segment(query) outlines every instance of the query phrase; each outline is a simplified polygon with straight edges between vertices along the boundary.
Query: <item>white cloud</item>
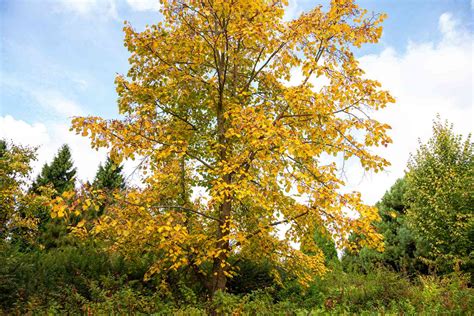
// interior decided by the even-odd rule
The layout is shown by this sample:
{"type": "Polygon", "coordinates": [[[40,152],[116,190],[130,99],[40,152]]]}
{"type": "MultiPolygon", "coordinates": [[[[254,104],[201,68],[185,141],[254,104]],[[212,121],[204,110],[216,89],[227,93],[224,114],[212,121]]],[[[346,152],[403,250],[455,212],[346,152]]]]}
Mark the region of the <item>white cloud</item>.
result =
{"type": "Polygon", "coordinates": [[[50,141],[47,129],[45,125],[41,123],[29,124],[21,120],[17,120],[9,115],[4,116],[0,116],[0,138],[14,139],[16,143],[24,145],[39,146],[50,141]]]}
{"type": "MultiPolygon", "coordinates": [[[[5,86],[1,88],[16,90],[23,92],[32,97],[36,104],[40,106],[47,114],[48,117],[53,117],[56,119],[60,118],[64,119],[69,117],[83,115],[84,112],[80,105],[66,96],[58,90],[50,89],[43,86],[34,86],[26,81],[21,81],[1,73],[0,80],[0,86],[5,86]]],[[[76,79],[75,83],[81,88],[88,84],[84,80],[76,79]]]]}
{"type": "Polygon", "coordinates": [[[67,98],[59,92],[54,90],[43,90],[39,91],[35,90],[30,92],[34,97],[40,106],[41,105],[44,109],[53,112],[61,116],[66,117],[78,116],[83,114],[83,111],[79,105],[75,102],[67,98]]]}
{"type": "Polygon", "coordinates": [[[418,138],[425,142],[431,135],[432,122],[439,113],[442,119],[447,119],[454,124],[455,132],[466,135],[473,131],[473,101],[472,54],[473,36],[468,30],[463,30],[458,22],[448,13],[443,13],[439,19],[439,27],[442,37],[439,42],[409,43],[404,54],[400,54],[389,47],[379,54],[360,57],[361,67],[367,72],[367,77],[379,80],[385,89],[389,90],[396,99],[396,103],[375,114],[376,118],[391,125],[392,129],[391,133],[394,143],[387,148],[377,149],[379,153],[390,160],[392,164],[383,174],[363,175],[357,171],[361,169],[357,166],[351,166],[348,171],[350,187],[362,192],[366,202],[375,203],[394,182],[397,178],[402,177],[410,154],[415,152],[418,145],[418,138]]]}
{"type": "Polygon", "coordinates": [[[91,12],[92,10],[97,4],[95,0],[57,0],[58,4],[65,10],[76,12],[82,15],[85,15],[91,12]]]}
{"type": "MultiPolygon", "coordinates": [[[[89,138],[77,135],[73,132],[69,131],[70,123],[36,123],[30,124],[22,120],[16,119],[10,115],[0,116],[0,139],[4,139],[19,145],[28,146],[37,148],[37,160],[32,163],[32,180],[36,177],[45,163],[50,163],[62,145],[67,144],[70,148],[74,165],[77,169],[77,179],[82,183],[93,180],[97,171],[99,164],[104,162],[107,156],[107,150],[103,148],[97,151],[91,148],[89,138]]],[[[139,173],[135,172],[140,160],[132,161],[128,160],[124,162],[124,166],[123,173],[128,184],[134,186],[138,186],[141,182],[139,173]]]]}
{"type": "Polygon", "coordinates": [[[128,5],[134,10],[137,11],[157,11],[161,8],[161,4],[159,0],[127,0],[128,5]]]}
{"type": "Polygon", "coordinates": [[[456,27],[457,29],[459,23],[455,20],[453,18],[451,13],[447,12],[445,12],[440,16],[439,21],[439,29],[443,35],[456,35],[457,32],[456,27]]]}
{"type": "Polygon", "coordinates": [[[116,4],[116,0],[56,0],[56,4],[55,9],[60,12],[69,12],[77,14],[83,17],[93,16],[98,16],[120,20],[118,16],[116,4]]]}
{"type": "Polygon", "coordinates": [[[87,138],[76,135],[72,132],[70,132],[68,124],[55,123],[51,124],[36,123],[30,124],[21,120],[18,120],[9,115],[4,116],[0,116],[0,138],[12,141],[16,144],[19,144],[27,146],[38,147],[37,154],[37,160],[32,164],[33,170],[33,175],[36,176],[40,171],[44,163],[49,163],[62,145],[67,144],[70,146],[73,159],[78,172],[77,176],[82,181],[92,180],[94,177],[100,162],[104,161],[106,154],[105,150],[96,151],[90,148],[90,144],[87,138]]]}

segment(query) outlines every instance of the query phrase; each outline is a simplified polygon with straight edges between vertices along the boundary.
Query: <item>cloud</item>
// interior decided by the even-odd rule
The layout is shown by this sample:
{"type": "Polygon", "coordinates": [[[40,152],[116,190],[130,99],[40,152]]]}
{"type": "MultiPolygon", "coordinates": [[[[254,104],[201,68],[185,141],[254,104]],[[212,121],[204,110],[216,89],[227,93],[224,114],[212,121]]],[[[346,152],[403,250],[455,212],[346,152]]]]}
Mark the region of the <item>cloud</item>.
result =
{"type": "Polygon", "coordinates": [[[96,16],[100,16],[117,20],[121,20],[120,19],[117,12],[117,6],[115,0],[56,0],[55,2],[56,6],[55,7],[56,11],[63,12],[67,12],[74,13],[78,15],[83,17],[96,16]]]}
{"type": "Polygon", "coordinates": [[[161,4],[159,0],[127,0],[128,5],[135,11],[157,11],[161,8],[161,4]]]}
{"type": "Polygon", "coordinates": [[[45,125],[41,123],[29,124],[21,120],[15,120],[12,116],[8,115],[6,116],[0,116],[0,138],[15,139],[16,143],[24,145],[28,145],[36,147],[49,142],[50,140],[47,129],[45,125]]]}
{"type": "MultiPolygon", "coordinates": [[[[123,1],[113,0],[55,0],[55,7],[56,11],[60,12],[73,13],[85,18],[90,17],[100,17],[111,18],[120,22],[121,19],[118,14],[117,5],[123,3],[123,1]]],[[[126,2],[133,11],[159,11],[161,7],[161,4],[159,0],[126,0],[126,2]]]]}
{"type": "Polygon", "coordinates": [[[366,202],[374,203],[380,199],[385,191],[394,183],[396,179],[403,176],[410,153],[414,153],[418,145],[418,137],[424,142],[432,135],[432,122],[439,113],[442,119],[447,119],[454,124],[455,132],[465,135],[473,131],[473,100],[472,55],[473,35],[467,30],[463,29],[458,21],[449,13],[443,13],[439,19],[439,30],[442,38],[439,42],[408,43],[405,53],[400,54],[391,48],[387,48],[379,54],[363,56],[359,60],[368,77],[379,80],[384,88],[389,90],[398,102],[375,114],[375,118],[392,126],[391,134],[394,143],[387,148],[377,149],[380,154],[390,160],[393,164],[382,174],[362,174],[358,166],[351,166],[348,171],[350,188],[358,190],[362,192],[366,202]]]}
{"type": "Polygon", "coordinates": [[[0,81],[0,86],[4,86],[1,88],[6,88],[14,90],[18,93],[25,93],[31,97],[34,103],[40,107],[45,113],[48,119],[65,119],[73,116],[84,115],[84,112],[81,106],[76,102],[57,90],[40,87],[32,87],[28,83],[13,79],[3,75],[0,81]]]}
{"type": "Polygon", "coordinates": [[[84,113],[80,106],[75,102],[67,98],[59,92],[54,90],[44,90],[40,91],[36,90],[30,91],[40,106],[42,106],[45,110],[50,111],[58,115],[63,117],[67,117],[78,116],[84,114],[84,113]]]}
{"type": "Polygon", "coordinates": [[[93,179],[97,170],[99,163],[104,161],[106,156],[106,150],[97,151],[90,148],[90,144],[87,138],[76,135],[69,131],[69,125],[58,123],[50,124],[36,123],[30,124],[24,121],[16,119],[9,115],[4,116],[0,116],[0,138],[12,141],[16,144],[20,144],[26,146],[38,147],[37,154],[37,160],[32,164],[34,177],[38,174],[45,163],[49,163],[62,145],[67,144],[70,146],[73,159],[78,172],[77,175],[80,180],[85,181],[93,179]]]}
{"type": "MultiPolygon", "coordinates": [[[[28,123],[22,120],[16,119],[10,115],[0,116],[0,139],[4,139],[20,145],[33,147],[37,147],[37,160],[32,163],[32,170],[31,179],[34,179],[40,173],[42,166],[46,163],[50,163],[62,145],[67,144],[70,148],[74,165],[77,169],[77,178],[80,182],[93,181],[98,168],[99,164],[104,162],[107,156],[107,149],[103,148],[97,151],[91,148],[89,139],[69,131],[69,123],[28,123]]],[[[134,161],[128,160],[123,163],[123,173],[128,184],[132,186],[138,186],[141,184],[140,175],[135,171],[141,160],[138,159],[134,161]]]]}
{"type": "Polygon", "coordinates": [[[92,10],[97,4],[95,0],[58,0],[57,3],[60,6],[65,10],[75,12],[79,14],[84,15],[89,14],[92,10]]]}

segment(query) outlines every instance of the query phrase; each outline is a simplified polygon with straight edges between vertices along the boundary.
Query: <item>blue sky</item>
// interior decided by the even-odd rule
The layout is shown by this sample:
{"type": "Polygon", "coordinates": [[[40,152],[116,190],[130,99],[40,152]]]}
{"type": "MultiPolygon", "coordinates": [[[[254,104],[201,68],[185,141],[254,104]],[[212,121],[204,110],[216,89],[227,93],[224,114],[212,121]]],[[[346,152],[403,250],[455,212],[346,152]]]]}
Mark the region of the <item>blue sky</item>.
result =
{"type": "MultiPolygon", "coordinates": [[[[104,154],[90,151],[87,142],[67,133],[69,116],[90,114],[111,117],[117,116],[115,87],[113,83],[116,73],[126,73],[128,53],[123,45],[122,22],[127,19],[138,30],[161,19],[157,2],[150,0],[0,0],[0,137],[10,138],[17,142],[40,146],[38,166],[51,157],[62,142],[69,142],[75,154],[80,177],[85,180],[92,177],[104,154]]],[[[416,148],[416,137],[426,138],[430,133],[431,121],[437,113],[451,120],[461,133],[472,131],[472,13],[472,3],[467,0],[365,0],[357,3],[371,11],[388,13],[381,42],[376,45],[369,45],[356,52],[369,73],[394,92],[398,102],[393,109],[379,115],[393,126],[393,137],[396,142],[388,153],[396,161],[384,176],[360,175],[352,186],[369,191],[371,186],[384,186],[383,190],[367,193],[368,201],[374,202],[403,171],[409,153],[416,148]]],[[[320,2],[315,0],[291,0],[287,13],[290,18],[320,2]]]]}

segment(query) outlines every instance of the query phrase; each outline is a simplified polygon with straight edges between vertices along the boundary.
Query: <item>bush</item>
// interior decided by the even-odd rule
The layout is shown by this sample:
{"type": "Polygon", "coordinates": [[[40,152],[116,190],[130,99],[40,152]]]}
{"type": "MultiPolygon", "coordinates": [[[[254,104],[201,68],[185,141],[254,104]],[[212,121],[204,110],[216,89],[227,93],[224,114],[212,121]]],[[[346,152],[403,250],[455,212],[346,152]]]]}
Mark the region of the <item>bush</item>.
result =
{"type": "Polygon", "coordinates": [[[313,282],[307,289],[286,277],[282,286],[266,280],[258,290],[257,276],[266,274],[266,268],[257,265],[253,274],[250,264],[246,262],[247,272],[231,282],[233,293],[217,292],[212,301],[207,301],[205,291],[193,285],[193,277],[188,273],[178,272],[143,282],[143,276],[152,258],[142,257],[131,261],[104,253],[92,244],[79,246],[67,246],[48,250],[23,253],[13,246],[4,243],[0,247],[0,303],[4,314],[22,314],[26,313],[45,314],[109,314],[206,315],[212,310],[223,314],[248,315],[273,315],[348,314],[434,314],[445,313],[466,314],[474,309],[474,291],[469,286],[469,276],[458,273],[444,276],[420,276],[412,280],[387,268],[374,268],[366,273],[355,271],[344,272],[339,264],[333,263],[331,272],[313,282]]]}

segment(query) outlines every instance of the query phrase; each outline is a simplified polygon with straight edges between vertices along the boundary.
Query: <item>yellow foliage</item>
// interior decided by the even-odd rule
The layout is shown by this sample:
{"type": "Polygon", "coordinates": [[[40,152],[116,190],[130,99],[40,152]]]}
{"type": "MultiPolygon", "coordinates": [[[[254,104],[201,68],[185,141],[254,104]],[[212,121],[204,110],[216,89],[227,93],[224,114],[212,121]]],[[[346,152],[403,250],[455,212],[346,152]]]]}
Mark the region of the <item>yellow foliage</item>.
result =
{"type": "MultiPolygon", "coordinates": [[[[372,153],[371,146],[385,146],[392,141],[386,132],[390,127],[369,117],[367,113],[383,108],[394,100],[376,81],[365,78],[352,49],[366,43],[376,43],[381,36],[383,15],[369,16],[351,0],[333,0],[327,10],[319,6],[291,21],[283,20],[285,1],[248,0],[182,1],[163,1],[164,21],[137,32],[127,23],[124,28],[126,46],[131,53],[129,73],[116,78],[119,110],[124,119],[107,120],[97,117],[75,117],[71,128],[81,135],[88,135],[94,148],[109,147],[115,162],[140,157],[145,189],[130,190],[124,197],[116,197],[107,214],[95,228],[96,233],[107,234],[115,249],[132,255],[134,251],[154,251],[161,258],[148,272],[147,277],[164,270],[189,265],[202,269],[207,261],[213,264],[213,289],[221,288],[233,271],[227,260],[232,252],[256,259],[265,257],[297,274],[304,285],[314,276],[325,272],[323,254],[307,255],[289,246],[313,235],[316,223],[323,223],[338,239],[339,246],[347,245],[347,236],[353,231],[366,235],[367,246],[382,249],[381,238],[370,224],[379,218],[376,209],[363,204],[358,193],[341,194],[344,183],[339,176],[339,159],[357,159],[363,168],[377,172],[389,165],[388,161],[372,153]],[[190,201],[191,190],[199,186],[205,194],[202,198],[190,201]],[[293,83],[291,75],[295,68],[303,73],[303,80],[293,83]],[[278,238],[277,226],[288,225],[285,239],[278,238]],[[348,209],[359,217],[348,216],[348,209]]],[[[53,215],[67,214],[67,210],[55,207],[53,215]]],[[[89,208],[94,202],[85,199],[83,209],[89,208]]]]}

